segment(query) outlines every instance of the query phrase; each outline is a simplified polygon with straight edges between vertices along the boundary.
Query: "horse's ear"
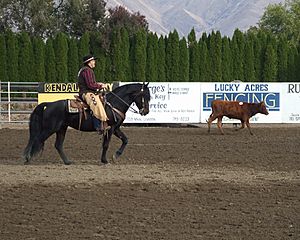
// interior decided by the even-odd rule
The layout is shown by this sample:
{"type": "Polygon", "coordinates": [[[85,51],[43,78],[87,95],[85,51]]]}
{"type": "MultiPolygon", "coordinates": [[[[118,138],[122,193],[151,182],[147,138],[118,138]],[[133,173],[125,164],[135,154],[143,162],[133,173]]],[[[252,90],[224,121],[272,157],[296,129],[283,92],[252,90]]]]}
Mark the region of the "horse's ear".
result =
{"type": "Polygon", "coordinates": [[[144,84],[147,88],[149,84],[149,82],[145,84],[144,82],[144,84]]]}

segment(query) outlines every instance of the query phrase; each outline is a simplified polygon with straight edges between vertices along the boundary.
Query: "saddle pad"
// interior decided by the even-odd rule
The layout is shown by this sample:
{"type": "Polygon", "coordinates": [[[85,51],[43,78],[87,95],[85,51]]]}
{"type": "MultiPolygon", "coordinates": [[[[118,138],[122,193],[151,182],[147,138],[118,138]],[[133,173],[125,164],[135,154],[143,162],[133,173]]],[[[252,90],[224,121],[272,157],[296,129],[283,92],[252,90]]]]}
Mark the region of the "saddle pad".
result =
{"type": "Polygon", "coordinates": [[[71,105],[71,101],[75,101],[73,100],[68,99],[67,102],[68,102],[67,107],[68,105],[67,110],[69,113],[78,113],[79,111],[79,109],[77,108],[72,107],[71,105]]]}

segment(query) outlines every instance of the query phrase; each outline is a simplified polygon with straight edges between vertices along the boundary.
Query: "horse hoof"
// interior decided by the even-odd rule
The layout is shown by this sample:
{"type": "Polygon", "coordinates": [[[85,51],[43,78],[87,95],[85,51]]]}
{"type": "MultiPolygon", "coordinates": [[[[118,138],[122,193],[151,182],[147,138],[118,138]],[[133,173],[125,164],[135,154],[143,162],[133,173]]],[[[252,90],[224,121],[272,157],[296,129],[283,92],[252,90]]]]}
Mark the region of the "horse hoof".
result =
{"type": "Polygon", "coordinates": [[[119,155],[117,154],[113,154],[112,159],[114,161],[116,161],[118,159],[119,155]]]}
{"type": "Polygon", "coordinates": [[[100,165],[108,165],[108,161],[102,161],[101,160],[100,165]]]}
{"type": "Polygon", "coordinates": [[[29,165],[30,163],[30,161],[26,160],[24,161],[24,165],[29,165]]]}
{"type": "Polygon", "coordinates": [[[63,163],[66,165],[71,165],[72,163],[72,161],[67,161],[63,163]]]}

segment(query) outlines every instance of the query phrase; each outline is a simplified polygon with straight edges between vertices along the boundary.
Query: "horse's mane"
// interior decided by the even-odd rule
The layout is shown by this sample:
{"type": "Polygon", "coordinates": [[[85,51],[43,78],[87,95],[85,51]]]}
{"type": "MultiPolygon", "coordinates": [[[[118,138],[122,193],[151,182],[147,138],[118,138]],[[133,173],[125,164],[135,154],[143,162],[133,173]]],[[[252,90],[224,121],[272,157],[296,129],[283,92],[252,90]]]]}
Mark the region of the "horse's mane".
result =
{"type": "Polygon", "coordinates": [[[129,83],[131,84],[126,84],[118,87],[112,90],[115,94],[116,94],[122,91],[126,91],[130,88],[134,88],[131,90],[136,91],[136,90],[135,86],[136,87],[142,88],[141,87],[142,84],[138,83],[129,83]]]}
{"type": "MultiPolygon", "coordinates": [[[[121,97],[127,94],[135,94],[141,91],[143,84],[139,83],[130,83],[118,87],[112,90],[112,92],[107,93],[107,100],[112,100],[112,97],[113,99],[115,95],[118,95],[120,97],[121,97]]],[[[148,100],[150,100],[150,95],[149,91],[147,91],[145,97],[148,100]]],[[[145,85],[146,87],[148,86],[146,85],[145,85]]]]}

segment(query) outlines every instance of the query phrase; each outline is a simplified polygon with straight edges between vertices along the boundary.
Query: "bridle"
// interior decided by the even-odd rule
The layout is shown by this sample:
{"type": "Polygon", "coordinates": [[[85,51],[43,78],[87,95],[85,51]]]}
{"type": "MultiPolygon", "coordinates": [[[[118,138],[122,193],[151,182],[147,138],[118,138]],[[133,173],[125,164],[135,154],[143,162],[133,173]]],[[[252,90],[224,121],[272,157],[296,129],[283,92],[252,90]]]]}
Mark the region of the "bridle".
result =
{"type": "Polygon", "coordinates": [[[139,95],[141,94],[142,95],[141,99],[142,103],[142,109],[139,109],[139,114],[143,115],[145,108],[145,104],[144,91],[144,87],[143,89],[144,86],[144,84],[141,90],[140,93],[138,93],[135,97],[135,98],[139,95]]]}
{"type": "Polygon", "coordinates": [[[142,108],[138,111],[132,107],[131,106],[130,104],[129,104],[125,101],[119,96],[112,91],[110,93],[120,100],[123,103],[127,106],[129,107],[129,108],[133,113],[140,114],[142,115],[145,109],[145,105],[144,90],[144,85],[143,85],[140,91],[140,92],[137,93],[134,98],[133,101],[135,101],[135,100],[138,96],[142,95],[142,108]]]}

